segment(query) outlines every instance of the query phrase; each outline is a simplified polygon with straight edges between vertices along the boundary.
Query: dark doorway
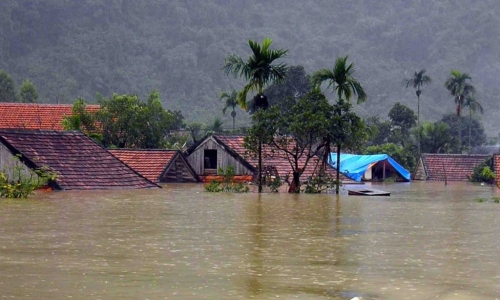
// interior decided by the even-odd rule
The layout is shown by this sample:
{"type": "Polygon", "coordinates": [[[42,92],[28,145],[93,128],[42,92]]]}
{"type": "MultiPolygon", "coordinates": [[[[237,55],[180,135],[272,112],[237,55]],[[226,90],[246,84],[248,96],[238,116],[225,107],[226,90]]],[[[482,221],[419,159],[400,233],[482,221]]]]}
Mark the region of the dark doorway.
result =
{"type": "Polygon", "coordinates": [[[216,170],[217,168],[217,150],[210,149],[206,149],[205,151],[204,149],[204,168],[207,169],[212,169],[216,170]]]}

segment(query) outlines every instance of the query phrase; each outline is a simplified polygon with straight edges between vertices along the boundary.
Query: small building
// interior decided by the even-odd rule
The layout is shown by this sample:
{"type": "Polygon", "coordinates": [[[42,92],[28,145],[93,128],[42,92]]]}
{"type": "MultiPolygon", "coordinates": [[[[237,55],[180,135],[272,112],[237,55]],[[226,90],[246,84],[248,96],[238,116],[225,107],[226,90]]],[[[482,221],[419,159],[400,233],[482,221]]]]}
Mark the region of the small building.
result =
{"type": "MultiPolygon", "coordinates": [[[[340,171],[350,178],[359,182],[363,180],[366,181],[377,181],[384,180],[387,178],[394,178],[398,181],[410,181],[411,177],[410,172],[403,167],[396,161],[386,154],[361,155],[351,154],[340,154],[340,171]]],[[[337,161],[337,153],[331,153],[330,158],[330,162],[333,167],[336,167],[337,161]]]]}
{"type": "MultiPolygon", "coordinates": [[[[217,168],[225,169],[229,166],[234,167],[237,180],[248,182],[254,180],[258,172],[258,158],[254,155],[250,155],[244,146],[244,136],[239,135],[227,136],[218,135],[216,136],[209,136],[187,150],[186,154],[188,162],[203,181],[209,181],[212,175],[217,174],[217,168]]],[[[287,177],[292,177],[292,168],[288,160],[282,152],[268,145],[262,145],[262,165],[263,175],[278,176],[283,179],[287,177]]],[[[306,181],[308,177],[318,173],[320,161],[318,157],[314,157],[309,162],[301,177],[301,181],[306,181]]],[[[344,183],[355,183],[341,172],[341,181],[344,183]]],[[[335,177],[335,169],[327,164],[327,174],[335,177]]],[[[305,157],[299,160],[299,166],[305,164],[305,157]]]]}
{"type": "MultiPolygon", "coordinates": [[[[64,118],[72,115],[72,105],[68,104],[47,104],[25,103],[0,103],[0,128],[7,129],[28,129],[51,130],[61,131],[64,130],[62,123],[64,118]]],[[[100,105],[87,105],[86,110],[90,112],[95,112],[100,109],[100,105]]]]}
{"type": "Polygon", "coordinates": [[[422,154],[418,162],[417,168],[413,179],[416,180],[445,181],[468,181],[469,177],[473,174],[474,168],[485,161],[491,155],[479,154],[470,155],[464,154],[422,154]]]}
{"type": "Polygon", "coordinates": [[[179,150],[149,149],[111,149],[107,150],[130,167],[148,179],[154,182],[159,183],[190,182],[198,182],[199,179],[195,172],[179,150]]]}
{"type": "Polygon", "coordinates": [[[133,170],[110,153],[80,132],[74,131],[50,131],[11,129],[0,129],[0,170],[11,170],[13,165],[20,161],[24,173],[44,167],[56,173],[56,179],[48,184],[54,189],[61,190],[88,190],[111,189],[133,189],[156,188],[160,187],[133,170]]]}

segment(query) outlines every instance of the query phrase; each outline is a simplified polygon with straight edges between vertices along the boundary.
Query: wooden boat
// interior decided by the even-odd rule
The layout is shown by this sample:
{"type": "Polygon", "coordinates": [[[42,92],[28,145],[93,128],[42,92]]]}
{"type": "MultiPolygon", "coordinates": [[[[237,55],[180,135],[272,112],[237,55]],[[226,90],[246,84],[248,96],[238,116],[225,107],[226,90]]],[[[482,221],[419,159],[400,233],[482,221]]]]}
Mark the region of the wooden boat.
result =
{"type": "Polygon", "coordinates": [[[348,190],[348,195],[368,196],[390,196],[391,193],[389,192],[379,190],[371,189],[361,189],[359,190],[348,190]]]}

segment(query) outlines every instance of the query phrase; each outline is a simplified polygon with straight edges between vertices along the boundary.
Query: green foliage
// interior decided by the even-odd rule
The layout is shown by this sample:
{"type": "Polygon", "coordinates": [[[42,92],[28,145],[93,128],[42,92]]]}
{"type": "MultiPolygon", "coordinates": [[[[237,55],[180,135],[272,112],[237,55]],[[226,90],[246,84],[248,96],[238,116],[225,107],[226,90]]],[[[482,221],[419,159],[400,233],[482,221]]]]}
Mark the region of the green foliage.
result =
{"type": "Polygon", "coordinates": [[[21,85],[18,98],[20,102],[29,103],[36,103],[38,98],[38,95],[36,89],[34,85],[30,80],[26,79],[21,85]]]}
{"type": "MultiPolygon", "coordinates": [[[[283,82],[285,78],[287,70],[287,66],[283,63],[273,64],[277,60],[286,56],[288,50],[280,49],[269,49],[273,41],[269,38],[265,38],[261,44],[253,40],[249,40],[249,45],[253,53],[246,62],[239,56],[234,54],[225,58],[223,69],[227,75],[232,74],[237,77],[244,78],[247,82],[244,88],[238,93],[238,102],[243,109],[247,110],[247,96],[248,92],[255,91],[257,95],[263,95],[263,90],[265,86],[275,83],[283,82]]],[[[259,106],[259,104],[254,102],[254,105],[259,106]]],[[[267,107],[267,103],[263,106],[267,107]]]]}
{"type": "Polygon", "coordinates": [[[237,91],[233,89],[231,93],[232,94],[229,94],[225,92],[221,93],[221,94],[219,98],[221,101],[225,101],[224,107],[222,111],[224,115],[225,114],[227,109],[231,107],[231,115],[233,123],[232,127],[234,131],[235,127],[235,121],[236,113],[235,109],[238,105],[237,99],[238,93],[237,91]]]}
{"type": "Polygon", "coordinates": [[[146,102],[142,102],[136,95],[122,95],[114,94],[112,98],[108,99],[104,98],[100,100],[101,109],[97,112],[96,119],[100,126],[103,138],[102,143],[107,147],[130,148],[164,148],[167,143],[167,138],[171,130],[180,126],[176,122],[182,119],[176,113],[164,109],[161,102],[157,91],[152,91],[149,96],[146,102]]]}
{"type": "Polygon", "coordinates": [[[441,122],[429,123],[423,123],[419,129],[421,140],[420,139],[422,153],[451,153],[457,148],[456,139],[452,136],[449,125],[445,123],[440,121],[441,122]]]}
{"type": "Polygon", "coordinates": [[[219,167],[217,173],[223,177],[222,182],[220,181],[212,180],[209,184],[205,185],[205,190],[208,192],[215,192],[238,193],[245,193],[249,192],[249,187],[240,182],[234,182],[235,171],[233,166],[228,166],[225,170],[219,167]]]}
{"type": "Polygon", "coordinates": [[[276,176],[273,178],[265,178],[265,182],[267,187],[269,188],[271,192],[275,193],[279,191],[277,190],[283,185],[283,181],[281,180],[280,176],[276,176]]]}
{"type": "Polygon", "coordinates": [[[484,198],[476,198],[475,201],[479,203],[482,203],[486,201],[486,199],[484,198]]]}
{"type": "Polygon", "coordinates": [[[492,199],[494,203],[500,203],[500,197],[493,197],[492,199]]]}
{"type": "MultiPolygon", "coordinates": [[[[442,117],[441,121],[449,126],[449,132],[452,137],[457,140],[462,136],[462,143],[465,145],[469,145],[472,147],[483,145],[486,141],[486,135],[485,130],[481,122],[476,118],[471,118],[468,120],[462,116],[458,116],[454,114],[447,114],[442,117]],[[468,133],[470,129],[470,140],[468,133]]],[[[458,143],[453,150],[455,152],[459,152],[458,143]]]]}
{"type": "Polygon", "coordinates": [[[19,161],[21,157],[20,155],[15,157],[15,162],[11,169],[0,172],[0,197],[11,198],[26,198],[37,189],[46,185],[50,181],[54,181],[56,178],[56,174],[48,168],[44,167],[37,169],[26,174],[23,164],[19,161]],[[12,175],[10,178],[8,174],[12,175]]]}
{"type": "Polygon", "coordinates": [[[469,181],[474,182],[482,182],[492,184],[496,183],[495,182],[496,176],[494,172],[491,170],[495,167],[493,167],[493,157],[490,157],[474,168],[473,174],[469,177],[469,181]]]}
{"type": "Polygon", "coordinates": [[[330,191],[332,187],[336,186],[336,180],[332,177],[325,174],[318,174],[317,176],[309,177],[305,184],[305,188],[304,188],[303,192],[309,194],[319,194],[321,193],[330,191]]]}
{"type": "Polygon", "coordinates": [[[416,162],[415,155],[408,149],[397,145],[392,143],[386,143],[386,144],[370,146],[366,148],[363,152],[363,154],[386,154],[393,158],[396,161],[402,165],[405,169],[410,170],[414,170],[416,166],[416,162]]]}
{"type": "Polygon", "coordinates": [[[11,77],[6,71],[2,70],[0,70],[0,102],[17,102],[17,99],[15,91],[14,83],[11,77]]]}

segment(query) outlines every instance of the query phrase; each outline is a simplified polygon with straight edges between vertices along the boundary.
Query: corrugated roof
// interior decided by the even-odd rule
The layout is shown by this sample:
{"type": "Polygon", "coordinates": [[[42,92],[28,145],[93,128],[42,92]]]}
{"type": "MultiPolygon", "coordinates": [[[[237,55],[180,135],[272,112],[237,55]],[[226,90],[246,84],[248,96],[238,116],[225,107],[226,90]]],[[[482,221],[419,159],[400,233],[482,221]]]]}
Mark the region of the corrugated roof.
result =
{"type": "Polygon", "coordinates": [[[133,170],[106,150],[78,131],[59,131],[17,130],[0,129],[0,141],[14,154],[21,154],[30,168],[38,168],[45,165],[57,173],[56,188],[67,190],[123,189],[159,187],[133,170]]]}
{"type": "Polygon", "coordinates": [[[468,181],[468,176],[472,175],[474,168],[486,160],[490,155],[480,155],[478,154],[474,155],[452,154],[422,154],[422,160],[427,180],[436,181],[468,181]]]}
{"type": "MultiPolygon", "coordinates": [[[[72,115],[72,105],[68,104],[44,104],[22,103],[0,103],[0,128],[7,129],[28,129],[53,130],[62,131],[63,129],[62,122],[64,117],[72,115]]],[[[100,106],[98,105],[87,105],[86,110],[93,112],[99,110],[100,106]]]]}

